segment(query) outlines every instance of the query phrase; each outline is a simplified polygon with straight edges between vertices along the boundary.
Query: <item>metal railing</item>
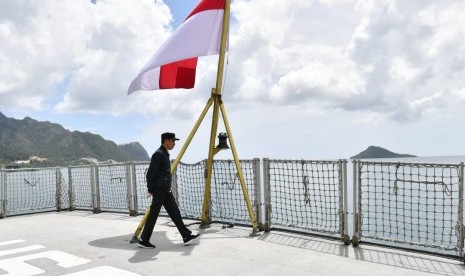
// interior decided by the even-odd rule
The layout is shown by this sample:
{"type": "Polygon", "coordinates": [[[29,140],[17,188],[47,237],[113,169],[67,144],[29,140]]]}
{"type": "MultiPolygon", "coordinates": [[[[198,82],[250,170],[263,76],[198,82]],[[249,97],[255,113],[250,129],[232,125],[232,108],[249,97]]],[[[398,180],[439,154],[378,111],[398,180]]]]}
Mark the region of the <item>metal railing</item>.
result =
{"type": "MultiPolygon", "coordinates": [[[[240,161],[252,205],[260,230],[271,231],[275,229],[311,234],[340,239],[346,244],[351,243],[356,246],[361,242],[366,242],[438,254],[463,257],[464,243],[463,208],[463,184],[464,164],[403,163],[395,162],[352,161],[353,171],[347,171],[348,160],[292,160],[254,159],[240,161]],[[352,174],[353,185],[348,185],[347,173],[352,174]],[[353,231],[351,240],[348,231],[350,224],[353,231]]],[[[77,209],[98,212],[112,212],[127,213],[132,216],[143,214],[150,205],[151,199],[146,197],[146,182],[145,177],[149,162],[129,162],[125,163],[67,167],[63,168],[0,169],[0,217],[49,211],[73,210],[77,209]]],[[[208,221],[248,225],[250,221],[234,162],[230,160],[214,160],[211,195],[209,205],[208,221]]],[[[183,217],[200,220],[203,202],[206,160],[193,164],[179,163],[173,175],[172,191],[177,200],[183,217]]]]}
{"type": "Polygon", "coordinates": [[[346,176],[347,160],[327,161],[287,160],[276,160],[264,159],[263,164],[264,185],[266,217],[265,224],[265,229],[276,228],[274,229],[294,230],[333,236],[340,236],[345,243],[349,243],[347,216],[347,196],[347,185],[346,176]]]}
{"type": "Polygon", "coordinates": [[[393,162],[354,161],[354,223],[354,236],[353,240],[356,244],[361,239],[399,247],[443,253],[452,252],[462,257],[463,251],[463,163],[456,164],[407,163],[393,162]]]}

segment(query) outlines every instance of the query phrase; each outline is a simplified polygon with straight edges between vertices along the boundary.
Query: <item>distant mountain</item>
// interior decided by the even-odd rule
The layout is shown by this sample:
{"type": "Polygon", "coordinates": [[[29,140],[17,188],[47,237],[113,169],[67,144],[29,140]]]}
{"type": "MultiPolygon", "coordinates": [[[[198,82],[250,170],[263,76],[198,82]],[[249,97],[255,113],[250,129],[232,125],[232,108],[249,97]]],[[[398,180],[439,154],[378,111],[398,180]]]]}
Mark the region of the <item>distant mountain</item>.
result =
{"type": "Polygon", "coordinates": [[[395,153],[381,147],[375,146],[369,146],[367,149],[354,156],[353,156],[349,159],[362,159],[383,158],[391,158],[410,157],[416,157],[418,156],[407,154],[401,154],[395,153]]]}
{"type": "Polygon", "coordinates": [[[137,161],[135,160],[147,161],[151,159],[148,155],[147,151],[143,148],[141,144],[137,142],[132,142],[128,144],[123,144],[118,146],[122,152],[123,151],[131,160],[137,161]]]}
{"type": "Polygon", "coordinates": [[[40,122],[29,117],[19,120],[6,117],[0,111],[0,163],[6,164],[18,160],[28,160],[31,156],[35,156],[48,159],[45,165],[59,165],[76,164],[80,158],[90,158],[102,161],[112,160],[117,161],[145,161],[150,159],[144,148],[137,142],[122,145],[118,146],[114,141],[106,140],[99,135],[93,134],[89,132],[70,131],[57,124],[49,122],[40,122]]]}

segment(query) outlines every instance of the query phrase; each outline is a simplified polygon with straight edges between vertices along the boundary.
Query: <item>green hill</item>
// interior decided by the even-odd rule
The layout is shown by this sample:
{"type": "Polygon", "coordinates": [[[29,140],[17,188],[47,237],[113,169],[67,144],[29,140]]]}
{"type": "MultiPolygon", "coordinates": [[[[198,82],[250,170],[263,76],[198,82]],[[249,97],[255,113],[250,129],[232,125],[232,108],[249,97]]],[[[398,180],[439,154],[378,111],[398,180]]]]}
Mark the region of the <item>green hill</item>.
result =
{"type": "Polygon", "coordinates": [[[54,166],[63,165],[76,164],[80,158],[94,158],[100,161],[112,160],[117,161],[145,161],[150,159],[144,148],[137,142],[118,146],[114,141],[106,140],[99,135],[93,134],[89,132],[70,131],[57,124],[49,122],[40,122],[29,117],[19,120],[6,117],[0,111],[0,164],[7,164],[17,160],[27,160],[32,156],[37,156],[41,158],[48,158],[44,165],[49,165],[54,166]]]}
{"type": "Polygon", "coordinates": [[[353,156],[349,159],[362,159],[383,158],[391,158],[410,157],[416,157],[418,156],[407,154],[401,154],[395,153],[383,148],[376,146],[369,146],[367,149],[354,156],[353,156]]]}

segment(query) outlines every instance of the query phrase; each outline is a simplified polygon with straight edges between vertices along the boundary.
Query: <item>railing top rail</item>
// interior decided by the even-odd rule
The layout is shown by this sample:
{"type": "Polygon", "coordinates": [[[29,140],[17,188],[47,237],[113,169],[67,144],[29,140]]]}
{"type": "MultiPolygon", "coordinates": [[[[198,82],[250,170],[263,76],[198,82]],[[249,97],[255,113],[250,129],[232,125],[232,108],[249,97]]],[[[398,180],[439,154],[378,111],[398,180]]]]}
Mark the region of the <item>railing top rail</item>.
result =
{"type": "Polygon", "coordinates": [[[100,167],[105,167],[120,166],[133,163],[135,164],[140,163],[149,163],[149,161],[139,161],[135,162],[131,161],[132,162],[127,162],[109,163],[104,163],[92,164],[82,165],[68,166],[65,168],[83,168],[95,166],[100,167]]]}
{"type": "Polygon", "coordinates": [[[151,162],[149,161],[132,161],[127,163],[136,164],[136,165],[139,164],[148,164],[151,162]]]}
{"type": "Polygon", "coordinates": [[[408,162],[388,161],[383,161],[363,160],[355,159],[351,161],[354,162],[358,162],[363,165],[382,165],[403,166],[408,166],[415,167],[413,166],[432,167],[438,167],[436,166],[443,167],[460,167],[461,163],[441,163],[421,162],[408,162]]]}
{"type": "Polygon", "coordinates": [[[72,168],[70,169],[77,168],[88,168],[93,166],[95,165],[77,165],[75,166],[69,166],[66,168],[72,168]]]}
{"type": "Polygon", "coordinates": [[[97,164],[98,167],[106,167],[121,166],[132,163],[130,162],[119,162],[117,163],[105,163],[97,164]]]}
{"type": "MultiPolygon", "coordinates": [[[[232,159],[214,159],[214,162],[219,162],[224,163],[222,162],[234,163],[234,160],[232,159]]],[[[241,159],[238,161],[243,162],[252,162],[256,160],[254,159],[241,159]]]]}
{"type": "MultiPolygon", "coordinates": [[[[17,172],[26,171],[24,172],[31,171],[35,171],[52,170],[50,169],[54,170],[58,168],[63,168],[58,166],[56,167],[44,167],[26,168],[22,168],[6,169],[8,168],[2,169],[6,172],[17,172]]],[[[66,167],[62,167],[64,168],[66,168],[66,167]]]]}
{"type": "MultiPolygon", "coordinates": [[[[202,164],[206,162],[206,159],[199,161],[195,163],[188,163],[180,161],[179,164],[186,166],[194,166],[202,164]]],[[[174,162],[174,159],[172,159],[171,162],[174,162]]]]}
{"type": "Polygon", "coordinates": [[[295,160],[287,159],[266,159],[270,162],[290,163],[297,163],[312,164],[310,163],[317,164],[325,163],[330,164],[334,164],[343,161],[345,161],[345,159],[336,159],[318,160],[313,160],[293,159],[295,160]]]}

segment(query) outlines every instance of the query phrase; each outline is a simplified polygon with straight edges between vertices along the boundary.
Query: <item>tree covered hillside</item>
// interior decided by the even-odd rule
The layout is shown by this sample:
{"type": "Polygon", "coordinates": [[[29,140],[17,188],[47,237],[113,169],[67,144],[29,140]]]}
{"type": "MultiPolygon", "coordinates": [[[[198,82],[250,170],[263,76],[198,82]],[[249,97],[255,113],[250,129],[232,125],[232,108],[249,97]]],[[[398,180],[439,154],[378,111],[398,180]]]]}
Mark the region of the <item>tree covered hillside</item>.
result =
{"type": "Polygon", "coordinates": [[[351,159],[362,159],[383,158],[390,158],[409,157],[416,157],[415,155],[405,154],[401,154],[395,153],[381,147],[375,146],[369,146],[367,149],[354,156],[351,157],[351,159]]]}
{"type": "Polygon", "coordinates": [[[70,131],[57,124],[49,122],[40,122],[29,117],[19,120],[5,117],[0,111],[0,163],[6,164],[18,160],[27,160],[32,156],[37,156],[41,158],[48,158],[47,165],[64,165],[77,163],[80,158],[94,158],[100,161],[112,160],[119,161],[145,161],[150,159],[146,151],[138,142],[134,142],[119,146],[112,141],[106,140],[99,135],[93,134],[89,132],[70,131]]]}

